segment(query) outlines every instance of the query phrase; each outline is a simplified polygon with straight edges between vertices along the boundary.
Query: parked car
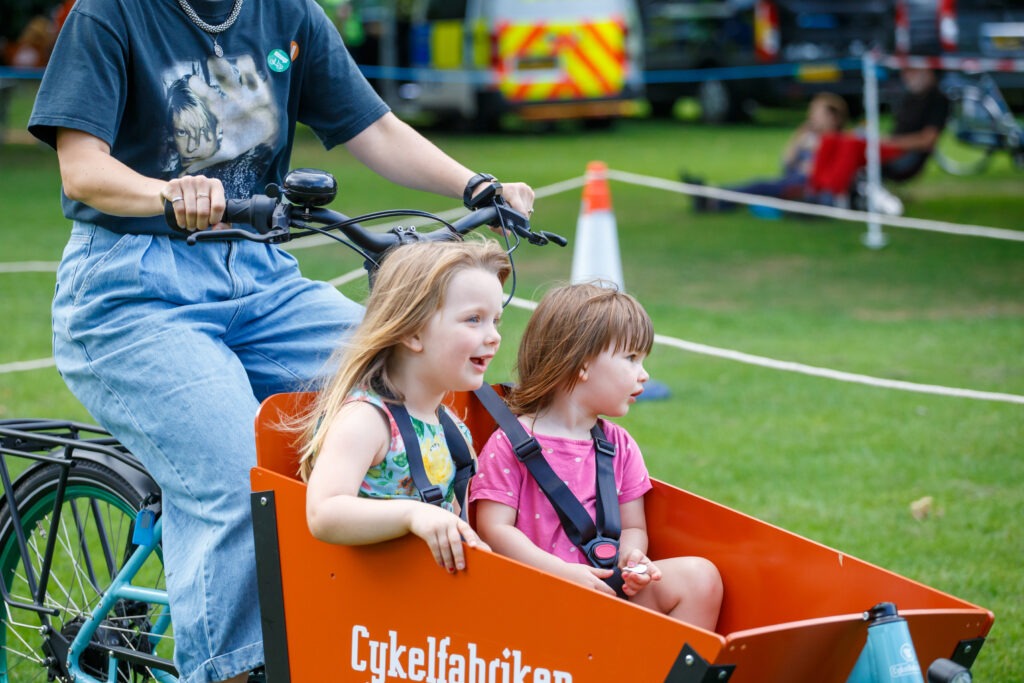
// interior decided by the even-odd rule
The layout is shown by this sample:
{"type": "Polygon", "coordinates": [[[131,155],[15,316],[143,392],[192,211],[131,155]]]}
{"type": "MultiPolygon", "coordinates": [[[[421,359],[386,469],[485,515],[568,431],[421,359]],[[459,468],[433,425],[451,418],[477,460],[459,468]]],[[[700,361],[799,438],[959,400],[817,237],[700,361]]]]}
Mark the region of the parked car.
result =
{"type": "Polygon", "coordinates": [[[849,101],[854,111],[862,104],[863,74],[857,69],[840,69],[840,60],[861,58],[869,49],[891,50],[894,36],[894,0],[757,0],[755,7],[756,20],[755,35],[758,63],[796,63],[800,65],[794,78],[776,80],[762,97],[772,101],[805,101],[818,92],[826,90],[839,94],[849,101]]]}
{"type": "Polygon", "coordinates": [[[710,121],[736,120],[749,111],[748,103],[786,104],[807,101],[818,91],[829,90],[845,96],[856,110],[861,101],[862,77],[858,70],[841,70],[840,60],[859,57],[874,46],[889,49],[893,40],[893,0],[637,0],[644,41],[645,89],[655,115],[669,113],[678,97],[695,96],[701,104],[703,119],[710,121]],[[730,68],[786,64],[798,64],[795,75],[734,78],[739,71],[730,68]],[[725,68],[706,79],[695,80],[683,70],[725,68]]]}
{"type": "MultiPolygon", "coordinates": [[[[897,53],[906,55],[1002,58],[1024,59],[1024,3],[1020,0],[896,0],[895,47],[897,53]]],[[[992,74],[994,79],[1011,106],[1018,110],[1024,107],[1024,73],[1001,72],[992,74]]]]}
{"type": "Polygon", "coordinates": [[[694,79],[681,73],[691,70],[750,66],[755,63],[754,48],[754,20],[751,0],[637,0],[644,50],[645,93],[655,116],[670,116],[678,99],[682,97],[696,97],[700,105],[702,117],[707,122],[722,122],[743,118],[750,85],[745,81],[721,77],[694,79]]]}

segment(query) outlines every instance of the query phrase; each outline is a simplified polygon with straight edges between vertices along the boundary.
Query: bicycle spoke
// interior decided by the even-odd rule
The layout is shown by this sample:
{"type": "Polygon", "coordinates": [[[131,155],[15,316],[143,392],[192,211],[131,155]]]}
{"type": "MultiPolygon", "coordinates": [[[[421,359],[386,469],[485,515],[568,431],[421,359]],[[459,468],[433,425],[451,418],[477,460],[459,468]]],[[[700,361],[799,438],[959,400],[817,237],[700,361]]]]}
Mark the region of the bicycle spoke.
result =
{"type": "MultiPolygon", "coordinates": [[[[29,658],[37,662],[43,661],[40,653],[34,653],[32,645],[25,638],[21,633],[21,629],[32,629],[36,628],[34,625],[17,621],[12,618],[12,611],[10,607],[5,605],[6,609],[6,621],[9,624],[20,628],[9,630],[8,635],[13,635],[25,649],[16,651],[21,657],[29,658]]],[[[10,652],[15,651],[10,644],[4,646],[4,650],[10,652]]]]}
{"type": "MultiPolygon", "coordinates": [[[[112,549],[110,543],[109,535],[107,529],[113,521],[109,517],[110,512],[108,507],[108,514],[105,522],[101,513],[99,500],[91,499],[89,501],[99,540],[109,575],[113,576],[119,568],[112,549]]],[[[117,538],[121,540],[121,530],[119,527],[117,530],[117,538]]],[[[120,527],[120,523],[116,526],[120,527]]]]}
{"type": "Polygon", "coordinates": [[[71,611],[81,614],[86,605],[79,605],[74,603],[74,596],[79,595],[88,604],[92,604],[86,597],[87,595],[84,582],[82,581],[81,562],[74,549],[78,545],[68,535],[67,527],[62,523],[59,532],[58,545],[64,549],[66,556],[72,564],[70,568],[71,575],[69,579],[76,585],[65,586],[55,577],[50,580],[57,582],[66,600],[66,604],[59,604],[55,606],[64,612],[71,611]]]}

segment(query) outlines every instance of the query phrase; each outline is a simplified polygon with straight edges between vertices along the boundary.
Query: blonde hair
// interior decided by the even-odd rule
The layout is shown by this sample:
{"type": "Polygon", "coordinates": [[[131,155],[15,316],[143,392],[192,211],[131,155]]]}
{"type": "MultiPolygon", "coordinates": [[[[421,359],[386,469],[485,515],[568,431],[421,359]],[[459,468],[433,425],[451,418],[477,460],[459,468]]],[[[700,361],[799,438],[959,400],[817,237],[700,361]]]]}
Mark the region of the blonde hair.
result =
{"type": "Polygon", "coordinates": [[[375,278],[363,321],[333,355],[338,370],[318,394],[309,410],[298,418],[298,429],[301,433],[300,475],[307,480],[330,423],[354,388],[363,387],[401,402],[405,397],[389,376],[389,361],[395,349],[406,339],[423,330],[431,318],[445,303],[445,295],[454,274],[467,269],[481,269],[494,274],[503,285],[511,270],[511,264],[505,252],[495,240],[483,239],[461,242],[418,242],[400,247],[386,257],[375,278]]]}
{"type": "Polygon", "coordinates": [[[528,322],[519,346],[516,369],[518,383],[510,392],[508,402],[516,414],[536,414],[551,405],[558,391],[571,391],[579,380],[579,372],[585,365],[614,344],[613,351],[633,350],[648,354],[653,346],[654,334],[652,321],[642,305],[633,297],[606,283],[584,283],[561,286],[551,290],[544,296],[528,322]]]}

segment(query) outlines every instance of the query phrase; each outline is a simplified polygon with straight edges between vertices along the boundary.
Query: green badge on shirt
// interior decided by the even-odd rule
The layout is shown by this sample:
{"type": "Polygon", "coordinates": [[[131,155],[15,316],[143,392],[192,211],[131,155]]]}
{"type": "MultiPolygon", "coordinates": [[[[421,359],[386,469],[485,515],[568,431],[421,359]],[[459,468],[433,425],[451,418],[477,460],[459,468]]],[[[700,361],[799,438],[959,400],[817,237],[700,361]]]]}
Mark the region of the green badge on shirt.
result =
{"type": "Polygon", "coordinates": [[[290,67],[291,61],[287,53],[283,50],[278,48],[271,51],[267,56],[267,63],[271,70],[280,73],[284,72],[290,67]]]}

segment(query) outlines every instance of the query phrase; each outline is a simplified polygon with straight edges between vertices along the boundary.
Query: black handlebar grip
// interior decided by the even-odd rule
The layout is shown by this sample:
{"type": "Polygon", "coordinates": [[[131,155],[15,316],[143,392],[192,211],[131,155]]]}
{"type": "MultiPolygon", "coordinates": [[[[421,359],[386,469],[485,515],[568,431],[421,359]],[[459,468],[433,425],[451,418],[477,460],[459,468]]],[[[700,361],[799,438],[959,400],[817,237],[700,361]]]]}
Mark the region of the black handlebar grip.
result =
{"type": "Polygon", "coordinates": [[[239,223],[250,224],[251,218],[250,212],[251,204],[251,199],[227,199],[224,215],[222,221],[229,223],[239,223]]]}
{"type": "MultiPolygon", "coordinates": [[[[275,198],[262,195],[255,195],[247,199],[227,199],[225,211],[222,220],[231,224],[239,223],[249,225],[261,233],[266,233],[271,230],[273,213],[278,204],[275,198]]],[[[164,206],[164,214],[167,225],[177,232],[189,232],[184,228],[179,226],[176,219],[173,202],[165,199],[164,206]]]]}
{"type": "Polygon", "coordinates": [[[254,195],[247,199],[227,199],[223,221],[230,223],[239,223],[250,225],[263,235],[273,229],[273,214],[278,205],[277,198],[262,195],[254,195]]]}

